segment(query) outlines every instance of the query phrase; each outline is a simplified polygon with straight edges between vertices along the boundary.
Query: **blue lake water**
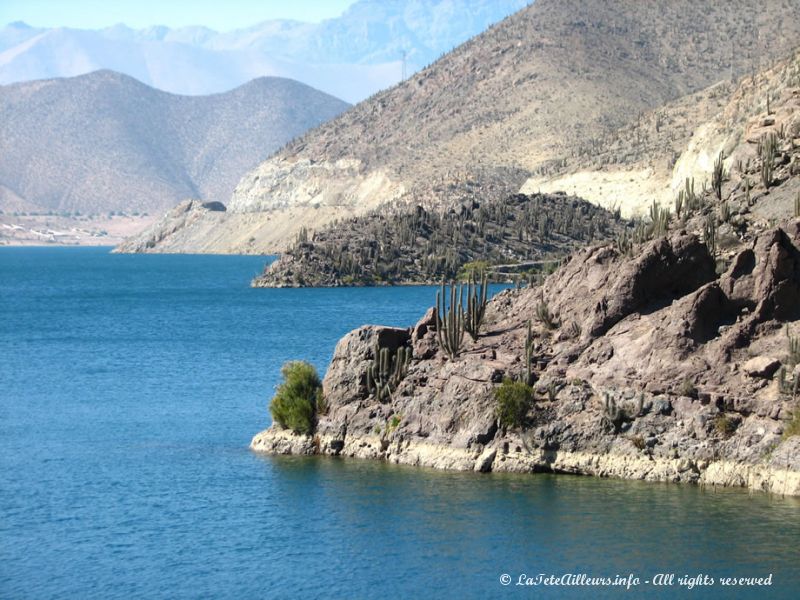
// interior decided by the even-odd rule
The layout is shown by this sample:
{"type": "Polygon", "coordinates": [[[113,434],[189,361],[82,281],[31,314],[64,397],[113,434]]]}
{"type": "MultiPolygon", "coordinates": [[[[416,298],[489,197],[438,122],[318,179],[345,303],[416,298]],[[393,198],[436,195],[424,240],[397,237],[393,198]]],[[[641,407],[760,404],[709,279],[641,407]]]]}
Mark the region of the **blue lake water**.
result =
{"type": "Polygon", "coordinates": [[[247,284],[265,260],[255,257],[109,255],[106,249],[0,248],[0,598],[429,598],[584,597],[797,598],[800,587],[800,500],[744,492],[562,476],[447,473],[352,460],[258,456],[247,449],[251,436],[270,423],[266,407],[283,361],[309,359],[322,373],[338,338],[361,323],[412,325],[434,299],[434,289],[421,287],[312,290],[252,290],[247,284]],[[521,575],[576,573],[599,577],[634,574],[643,582],[630,592],[618,587],[530,587],[513,585],[521,575]],[[766,576],[772,573],[772,586],[765,588],[679,587],[678,576],[766,576]],[[659,573],[675,573],[674,586],[658,588],[643,583],[659,573]],[[512,585],[500,584],[502,574],[510,574],[512,585]]]}

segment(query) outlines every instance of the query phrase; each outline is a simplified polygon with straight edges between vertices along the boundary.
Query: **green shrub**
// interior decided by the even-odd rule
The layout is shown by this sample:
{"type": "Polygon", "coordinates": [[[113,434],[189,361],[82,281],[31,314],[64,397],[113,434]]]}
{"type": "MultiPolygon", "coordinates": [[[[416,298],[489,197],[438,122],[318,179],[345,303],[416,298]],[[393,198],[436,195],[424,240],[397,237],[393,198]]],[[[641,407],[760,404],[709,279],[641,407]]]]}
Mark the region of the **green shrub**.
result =
{"type": "Polygon", "coordinates": [[[631,442],[636,449],[642,450],[646,447],[646,443],[642,435],[635,435],[630,438],[631,442]]]}
{"type": "Polygon", "coordinates": [[[513,380],[506,378],[496,390],[495,395],[497,402],[497,415],[502,426],[507,427],[519,427],[523,425],[527,413],[530,408],[532,399],[532,388],[523,382],[513,380]]]}
{"type": "Polygon", "coordinates": [[[679,395],[691,398],[697,398],[697,390],[694,384],[691,379],[685,378],[681,383],[678,389],[679,395]]]}
{"type": "Polygon", "coordinates": [[[739,424],[735,419],[723,414],[718,416],[713,420],[715,430],[724,437],[730,437],[736,430],[739,424]]]}
{"type": "Polygon", "coordinates": [[[270,412],[274,421],[284,428],[295,432],[307,434],[313,432],[317,405],[321,397],[321,384],[320,379],[314,367],[305,361],[291,361],[284,364],[281,370],[283,381],[278,387],[275,395],[270,404],[270,412]]]}

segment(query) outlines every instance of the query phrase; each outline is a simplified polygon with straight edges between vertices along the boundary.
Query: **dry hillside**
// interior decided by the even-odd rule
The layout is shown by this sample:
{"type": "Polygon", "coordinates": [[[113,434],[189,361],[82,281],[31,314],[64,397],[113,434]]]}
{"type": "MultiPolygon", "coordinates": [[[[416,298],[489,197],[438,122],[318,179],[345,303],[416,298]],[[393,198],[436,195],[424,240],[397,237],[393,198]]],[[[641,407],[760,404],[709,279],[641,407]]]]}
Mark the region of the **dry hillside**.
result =
{"type": "Polygon", "coordinates": [[[626,215],[643,214],[653,199],[662,204],[671,204],[676,195],[685,185],[686,178],[694,178],[698,190],[710,182],[715,159],[724,151],[726,170],[737,160],[733,155],[741,144],[752,119],[767,112],[767,100],[771,102],[770,112],[783,103],[800,84],[800,50],[796,50],[786,58],[774,62],[759,72],[748,74],[736,82],[725,81],[678,99],[654,110],[640,114],[631,124],[597,138],[590,139],[571,149],[569,153],[540,168],[522,189],[528,193],[564,190],[606,207],[619,206],[626,215]]]}
{"type": "Polygon", "coordinates": [[[242,179],[231,200],[228,216],[213,223],[198,217],[194,230],[177,232],[177,239],[161,230],[125,247],[129,250],[145,249],[147,241],[160,240],[151,250],[272,251],[286,246],[302,225],[317,227],[333,219],[363,212],[397,199],[438,206],[449,204],[455,187],[497,185],[497,165],[514,172],[501,176],[508,192],[516,191],[539,168],[570,153],[571,149],[629,123],[641,113],[727,78],[742,76],[785,54],[800,36],[800,0],[738,0],[730,3],[677,1],[666,3],[540,0],[464,44],[398,86],[377,95],[295,141],[242,179]],[[210,228],[217,243],[207,244],[210,228]]]}
{"type": "Polygon", "coordinates": [[[347,109],[347,103],[295,81],[279,78],[260,78],[226,93],[207,96],[179,96],[156,90],[129,77],[110,71],[100,71],[73,78],[46,80],[0,86],[0,211],[15,212],[106,214],[110,212],[162,212],[186,197],[227,201],[241,176],[293,137],[347,109]]]}

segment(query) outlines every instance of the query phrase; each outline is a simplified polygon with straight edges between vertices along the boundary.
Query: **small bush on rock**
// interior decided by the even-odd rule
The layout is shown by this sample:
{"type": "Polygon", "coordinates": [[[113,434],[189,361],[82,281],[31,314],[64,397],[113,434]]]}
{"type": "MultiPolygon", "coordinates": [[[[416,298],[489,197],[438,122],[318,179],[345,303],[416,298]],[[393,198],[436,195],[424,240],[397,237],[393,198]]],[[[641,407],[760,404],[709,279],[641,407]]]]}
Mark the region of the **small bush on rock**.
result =
{"type": "Polygon", "coordinates": [[[738,422],[734,419],[724,414],[716,417],[713,422],[715,430],[724,437],[729,437],[734,434],[738,426],[738,422]]]}
{"type": "Polygon", "coordinates": [[[299,433],[307,434],[313,432],[317,405],[321,398],[321,381],[314,367],[305,361],[291,361],[284,364],[281,370],[283,381],[278,387],[275,395],[270,404],[270,412],[274,421],[284,428],[299,433]]]}
{"type": "Polygon", "coordinates": [[[519,427],[523,425],[526,416],[531,405],[533,389],[522,381],[516,381],[506,378],[496,390],[495,395],[497,402],[497,415],[502,426],[507,427],[519,427]]]}
{"type": "Polygon", "coordinates": [[[794,411],[793,418],[786,426],[784,430],[783,436],[784,440],[794,436],[800,436],[800,405],[797,405],[794,411]]]}

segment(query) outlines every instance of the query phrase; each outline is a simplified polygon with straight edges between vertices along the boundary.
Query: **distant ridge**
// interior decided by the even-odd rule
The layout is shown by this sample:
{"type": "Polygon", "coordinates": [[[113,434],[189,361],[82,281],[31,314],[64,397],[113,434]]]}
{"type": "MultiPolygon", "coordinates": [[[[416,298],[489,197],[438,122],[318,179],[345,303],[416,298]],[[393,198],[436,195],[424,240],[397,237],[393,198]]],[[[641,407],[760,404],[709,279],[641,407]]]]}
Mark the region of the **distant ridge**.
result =
{"type": "Polygon", "coordinates": [[[202,95],[226,91],[260,76],[284,76],[300,81],[350,102],[356,102],[399,81],[402,73],[402,57],[405,53],[408,72],[413,73],[465,40],[524,6],[528,0],[416,0],[412,1],[357,0],[339,17],[313,23],[285,20],[272,20],[229,32],[219,32],[200,26],[176,28],[156,26],[136,30],[121,24],[98,30],[66,28],[40,28],[17,22],[0,28],[0,84],[55,77],[75,76],[103,68],[127,74],[158,89],[181,94],[202,95]]]}
{"type": "Polygon", "coordinates": [[[46,80],[0,86],[0,203],[0,210],[100,213],[112,211],[163,211],[185,198],[227,201],[241,176],[288,141],[349,107],[346,103],[303,84],[283,78],[260,78],[226,93],[207,96],[176,96],[147,86],[125,75],[105,70],[73,78],[46,80]]]}

